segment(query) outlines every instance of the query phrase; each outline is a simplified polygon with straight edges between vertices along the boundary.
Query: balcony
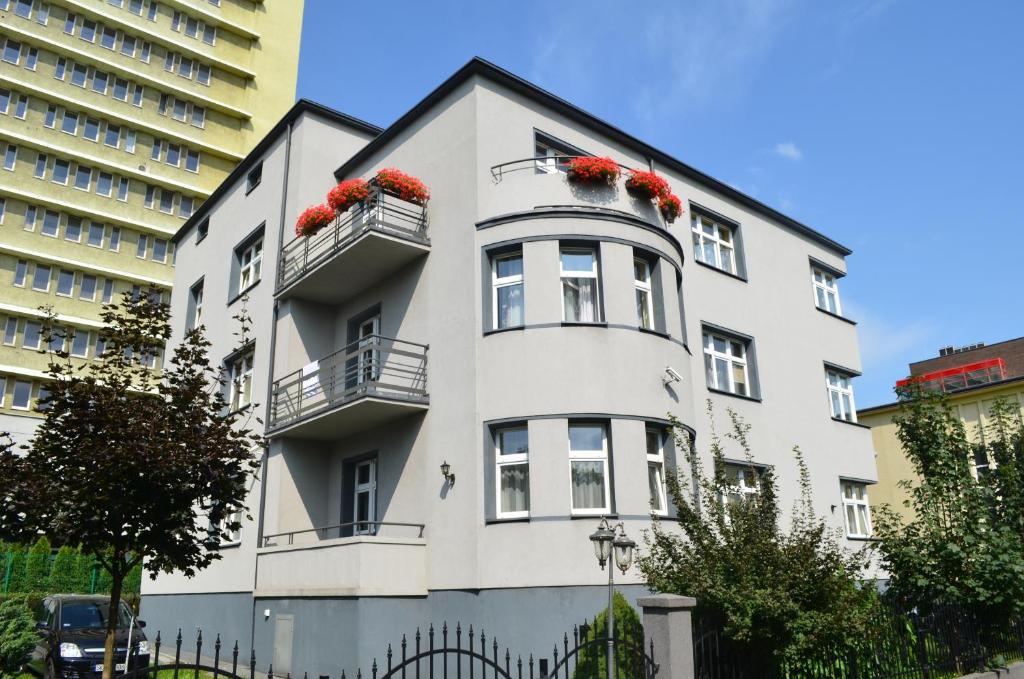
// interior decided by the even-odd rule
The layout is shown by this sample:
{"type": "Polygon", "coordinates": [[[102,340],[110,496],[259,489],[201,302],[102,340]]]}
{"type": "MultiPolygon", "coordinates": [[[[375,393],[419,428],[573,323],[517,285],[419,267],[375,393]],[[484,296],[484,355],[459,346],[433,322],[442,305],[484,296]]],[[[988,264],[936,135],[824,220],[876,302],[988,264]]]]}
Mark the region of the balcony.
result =
{"type": "Polygon", "coordinates": [[[950,393],[1001,381],[1007,378],[1006,364],[1003,358],[994,358],[919,375],[896,381],[897,392],[904,398],[911,398],[915,392],[915,386],[925,392],[939,392],[950,393]]]}
{"type": "Polygon", "coordinates": [[[295,238],[283,246],[280,255],[276,293],[278,297],[297,297],[321,303],[339,304],[429,252],[430,242],[427,236],[426,208],[374,188],[365,204],[359,204],[338,215],[333,223],[312,236],[295,238]]]}
{"type": "Polygon", "coordinates": [[[378,335],[369,335],[274,382],[272,392],[272,404],[268,435],[321,440],[338,439],[427,409],[429,400],[426,388],[427,346],[378,335]]]}
{"type": "Polygon", "coordinates": [[[372,522],[360,524],[351,523],[266,536],[258,551],[258,564],[255,597],[318,596],[426,596],[426,541],[423,537],[423,524],[372,522]],[[348,537],[332,537],[346,532],[353,533],[348,537]]]}

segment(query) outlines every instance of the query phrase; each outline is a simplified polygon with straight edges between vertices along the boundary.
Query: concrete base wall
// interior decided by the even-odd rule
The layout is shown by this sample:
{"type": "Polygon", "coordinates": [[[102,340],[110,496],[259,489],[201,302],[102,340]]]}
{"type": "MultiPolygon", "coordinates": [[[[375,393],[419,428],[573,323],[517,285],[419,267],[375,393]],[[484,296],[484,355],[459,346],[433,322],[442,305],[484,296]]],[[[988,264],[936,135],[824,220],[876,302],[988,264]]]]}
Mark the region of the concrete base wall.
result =
{"type": "MultiPolygon", "coordinates": [[[[368,670],[374,659],[384,664],[389,643],[399,658],[402,635],[407,635],[412,650],[417,627],[423,635],[423,648],[427,648],[427,628],[434,622],[437,646],[441,644],[441,625],[448,622],[450,644],[454,646],[456,622],[463,625],[463,646],[467,646],[469,626],[487,633],[488,655],[496,636],[502,656],[507,647],[515,660],[517,655],[550,658],[556,642],[561,656],[563,635],[568,633],[571,639],[573,625],[594,617],[607,605],[607,589],[599,585],[543,588],[433,591],[425,597],[299,598],[256,598],[254,631],[257,669],[264,672],[273,661],[275,674],[340,675],[342,668],[353,677],[357,667],[368,670]],[[290,667],[280,666],[290,654],[290,667]],[[292,630],[290,642],[286,637],[289,626],[292,630]]],[[[193,595],[147,595],[142,598],[142,616],[152,639],[159,629],[165,642],[172,642],[179,626],[186,641],[184,648],[193,650],[196,628],[203,628],[205,656],[212,653],[212,642],[218,632],[227,649],[239,638],[240,656],[248,657],[253,598],[247,594],[197,594],[193,595]]],[[[635,606],[638,598],[650,595],[645,586],[627,585],[617,589],[635,606]]]]}
{"type": "Polygon", "coordinates": [[[1024,662],[1011,663],[1011,664],[1004,668],[978,673],[967,675],[960,679],[1024,679],[1024,662]]]}

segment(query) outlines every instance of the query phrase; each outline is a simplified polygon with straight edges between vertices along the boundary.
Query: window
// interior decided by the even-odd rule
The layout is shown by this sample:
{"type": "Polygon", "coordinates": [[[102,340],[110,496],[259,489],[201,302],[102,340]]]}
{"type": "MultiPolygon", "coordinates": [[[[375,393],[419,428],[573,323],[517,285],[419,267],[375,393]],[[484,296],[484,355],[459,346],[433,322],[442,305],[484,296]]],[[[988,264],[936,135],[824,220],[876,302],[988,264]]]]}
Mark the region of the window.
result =
{"type": "Polygon", "coordinates": [[[736,274],[736,264],[734,234],[731,227],[699,214],[691,213],[691,227],[694,246],[694,256],[699,261],[732,274],[736,274]]]}
{"type": "MultiPolygon", "coordinates": [[[[197,105],[192,105],[191,125],[199,128],[203,128],[205,124],[205,108],[197,105]]],[[[259,169],[263,169],[261,165],[259,169]]]]}
{"type": "Polygon", "coordinates": [[[23,18],[30,18],[32,6],[32,0],[15,0],[14,13],[23,18]]]}
{"type": "Polygon", "coordinates": [[[28,50],[24,67],[29,70],[35,71],[38,63],[38,52],[37,48],[31,47],[28,50]]]}
{"type": "Polygon", "coordinates": [[[529,516],[529,455],[528,430],[526,426],[499,429],[495,433],[495,443],[497,494],[496,505],[498,518],[520,518],[529,516]]]}
{"type": "Polygon", "coordinates": [[[115,78],[112,96],[116,99],[122,101],[127,101],[128,97],[128,81],[120,78],[115,78]]]}
{"type": "Polygon", "coordinates": [[[18,260],[16,264],[13,280],[13,285],[23,288],[26,282],[28,265],[25,260],[18,260]]]}
{"type": "MultiPolygon", "coordinates": [[[[101,300],[102,303],[107,304],[112,301],[113,293],[113,279],[105,279],[101,300]]],[[[99,356],[102,352],[99,346],[99,342],[98,340],[96,355],[99,356]]]]}
{"type": "Polygon", "coordinates": [[[520,326],[524,323],[524,292],[523,259],[521,251],[514,253],[495,256],[492,260],[492,281],[493,327],[497,329],[520,326]]]}
{"type": "Polygon", "coordinates": [[[652,513],[663,515],[667,513],[667,507],[665,477],[665,458],[664,454],[665,440],[665,432],[662,428],[648,426],[645,432],[650,504],[652,513]]]}
{"type": "Polygon", "coordinates": [[[14,386],[12,404],[12,409],[28,410],[31,396],[32,387],[32,383],[28,381],[16,380],[14,386]]]}
{"type": "Polygon", "coordinates": [[[104,172],[100,172],[98,175],[96,191],[98,195],[110,197],[112,193],[113,177],[110,173],[104,172]]]}
{"type": "Polygon", "coordinates": [[[199,172],[200,158],[199,152],[189,149],[186,154],[185,169],[191,172],[199,172]]]}
{"type": "Polygon", "coordinates": [[[123,177],[119,178],[118,186],[117,199],[122,202],[127,201],[128,194],[129,190],[129,179],[123,177]]]}
{"type": "Polygon", "coordinates": [[[150,159],[159,161],[161,157],[162,151],[162,141],[159,139],[154,139],[151,149],[150,159]]]}
{"type": "Polygon", "coordinates": [[[157,262],[164,263],[167,255],[168,241],[164,239],[156,238],[154,240],[152,260],[157,262]]]}
{"type": "Polygon", "coordinates": [[[704,356],[707,384],[708,388],[745,396],[750,395],[750,384],[747,359],[747,343],[740,339],[705,331],[703,335],[704,356]]]}
{"type": "Polygon", "coordinates": [[[105,229],[103,224],[94,222],[91,222],[88,230],[87,243],[89,246],[101,248],[103,244],[104,234],[105,229]]]}
{"type": "Polygon", "coordinates": [[[171,214],[173,213],[173,206],[175,193],[162,188],[160,195],[160,199],[159,210],[164,213],[171,214]]]}
{"type": "Polygon", "coordinates": [[[144,200],[144,206],[151,209],[154,204],[156,189],[153,185],[146,184],[146,190],[144,200]]]}
{"type": "Polygon", "coordinates": [[[194,63],[192,59],[183,56],[178,58],[178,65],[177,72],[179,76],[187,79],[191,79],[193,75],[194,63]]]}
{"type": "Polygon", "coordinates": [[[109,242],[108,249],[112,251],[119,251],[120,235],[120,227],[114,226],[111,229],[111,233],[109,242]]]}
{"type": "Polygon", "coordinates": [[[76,16],[72,13],[69,12],[66,17],[64,31],[66,34],[73,35],[74,33],[76,21],[76,16]]]}
{"type": "Polygon", "coordinates": [[[2,56],[2,60],[18,66],[20,59],[21,47],[21,43],[9,39],[6,40],[2,56]]]}
{"type": "Polygon", "coordinates": [[[65,110],[62,119],[61,128],[62,132],[73,135],[77,134],[78,120],[78,114],[71,112],[65,110]]]}
{"type": "MultiPolygon", "coordinates": [[[[187,17],[185,23],[185,36],[192,38],[197,38],[199,30],[199,21],[192,17],[187,17]]],[[[179,21],[180,23],[180,16],[179,21]]]]}
{"type": "Polygon", "coordinates": [[[263,242],[262,235],[257,240],[250,245],[246,246],[239,254],[239,292],[242,292],[254,285],[260,280],[263,242]]]}
{"type": "Polygon", "coordinates": [[[353,534],[375,534],[377,526],[373,523],[376,517],[376,500],[375,496],[376,486],[376,461],[371,459],[358,462],[354,467],[352,476],[354,484],[353,491],[354,502],[353,509],[353,517],[355,524],[353,528],[353,534]]]}
{"type": "Polygon", "coordinates": [[[19,323],[17,318],[9,317],[6,320],[4,332],[4,344],[11,346],[15,345],[17,336],[18,326],[19,323]]]}
{"type": "Polygon", "coordinates": [[[168,144],[165,162],[166,164],[178,167],[180,163],[181,151],[180,145],[176,144],[168,144]]]}
{"type": "Polygon", "coordinates": [[[150,43],[143,40],[139,58],[143,63],[149,63],[151,58],[152,47],[150,43]]]}
{"type": "Polygon", "coordinates": [[[36,350],[40,348],[42,335],[41,324],[35,321],[27,321],[26,323],[22,346],[27,349],[36,350]]]}
{"type": "Polygon", "coordinates": [[[65,76],[66,70],[66,59],[62,57],[59,57],[55,65],[55,71],[54,76],[56,79],[63,80],[65,76]]]}
{"type": "Polygon", "coordinates": [[[596,250],[591,249],[563,248],[560,253],[560,266],[563,302],[563,322],[601,322],[600,313],[598,279],[598,266],[596,250]]]}
{"type": "Polygon", "coordinates": [[[44,213],[42,226],[40,231],[44,235],[56,238],[58,236],[60,217],[60,213],[50,210],[46,210],[44,213]]]}
{"type": "Polygon", "coordinates": [[[6,150],[4,158],[4,169],[12,171],[15,169],[17,160],[18,150],[17,146],[8,144],[6,150]]]}
{"type": "Polygon", "coordinates": [[[44,2],[40,2],[37,9],[36,19],[37,23],[45,26],[48,22],[49,12],[49,5],[44,2]]]}
{"type": "Polygon", "coordinates": [[[58,281],[56,294],[62,296],[72,296],[75,277],[75,272],[61,269],[58,275],[58,281]]]}
{"type": "Polygon", "coordinates": [[[0,89],[0,113],[6,114],[8,111],[9,104],[11,96],[10,90],[0,89]]]}
{"type": "Polygon", "coordinates": [[[6,199],[0,196],[0,224],[4,223],[3,222],[6,211],[6,199]]]}
{"type": "Polygon", "coordinates": [[[841,309],[839,301],[839,295],[836,277],[830,273],[820,268],[812,267],[812,282],[815,298],[816,306],[820,309],[837,315],[841,315],[841,309]]]}
{"type": "Polygon", "coordinates": [[[847,537],[869,538],[872,533],[869,504],[866,484],[850,481],[842,481],[841,484],[847,537]]]}
{"type": "Polygon", "coordinates": [[[55,159],[54,165],[51,177],[52,182],[64,185],[67,184],[70,171],[70,165],[69,161],[59,159],[55,159]]]}
{"type": "Polygon", "coordinates": [[[98,360],[104,357],[106,341],[106,338],[101,335],[98,335],[96,341],[94,351],[94,358],[98,360]]]}
{"type": "Polygon", "coordinates": [[[196,242],[197,244],[207,237],[209,230],[209,219],[205,219],[197,225],[196,242]]]}
{"type": "Polygon", "coordinates": [[[204,281],[202,280],[193,285],[190,291],[190,320],[188,324],[189,329],[202,325],[203,313],[204,281]]]}
{"type": "Polygon", "coordinates": [[[653,311],[652,298],[651,267],[649,262],[641,258],[634,258],[634,282],[636,302],[637,320],[639,328],[653,329],[653,311]]]}
{"type": "Polygon", "coordinates": [[[197,81],[201,84],[209,86],[211,77],[211,68],[209,65],[200,63],[198,66],[197,75],[197,81]]]}
{"type": "Polygon", "coordinates": [[[216,34],[217,30],[215,26],[206,25],[203,29],[202,41],[206,44],[213,46],[216,40],[216,34]]]}
{"type": "Polygon", "coordinates": [[[143,234],[139,234],[137,242],[137,250],[136,257],[144,259],[147,253],[148,247],[148,236],[143,234]]]}
{"type": "Polygon", "coordinates": [[[87,79],[88,70],[85,65],[77,63],[73,65],[71,73],[71,83],[76,86],[83,88],[85,88],[87,79]]]}
{"type": "Polygon", "coordinates": [[[232,410],[236,410],[246,407],[251,403],[254,356],[254,352],[250,351],[232,362],[230,368],[231,389],[230,402],[232,410]]]}
{"type": "Polygon", "coordinates": [[[580,150],[537,133],[535,140],[536,174],[548,174],[567,171],[567,163],[570,158],[587,154],[580,150]]]}
{"type": "Polygon", "coordinates": [[[143,0],[129,0],[128,5],[128,10],[132,13],[141,16],[143,12],[143,0]]]}
{"type": "Polygon", "coordinates": [[[97,279],[95,275],[89,274],[83,274],[79,294],[79,298],[86,301],[95,301],[97,285],[97,279]]]}
{"type": "Polygon", "coordinates": [[[98,120],[91,118],[86,118],[83,135],[85,139],[96,142],[99,138],[99,130],[100,124],[98,120]]]}
{"type": "Polygon", "coordinates": [[[114,148],[119,148],[120,142],[121,128],[117,125],[107,123],[104,138],[104,144],[114,148]]]}
{"type": "Polygon", "coordinates": [[[179,198],[179,216],[186,218],[190,217],[192,215],[194,208],[194,197],[181,195],[179,198]]]}
{"type": "Polygon", "coordinates": [[[134,58],[136,49],[137,41],[135,37],[126,35],[122,38],[121,52],[122,54],[131,58],[134,58]]]}
{"type": "Polygon", "coordinates": [[[57,109],[55,105],[49,105],[46,113],[44,117],[44,125],[49,128],[53,128],[55,126],[57,109]]]}
{"type": "Polygon", "coordinates": [[[65,232],[65,239],[74,242],[80,242],[82,233],[82,220],[78,217],[68,216],[66,221],[65,232]]]}
{"type": "Polygon", "coordinates": [[[53,326],[50,330],[48,345],[47,347],[50,352],[59,352],[64,350],[66,335],[66,331],[61,326],[53,326]]]}
{"type": "Polygon", "coordinates": [[[832,417],[856,423],[856,414],[854,404],[853,391],[850,379],[851,375],[832,369],[826,369],[826,383],[832,417]]]}
{"type": "Polygon", "coordinates": [[[92,178],[92,172],[91,168],[83,166],[78,166],[76,172],[74,187],[79,190],[88,191],[90,187],[92,178]]]}
{"type": "Polygon", "coordinates": [[[125,137],[125,146],[124,150],[128,153],[134,154],[136,145],[137,135],[135,130],[128,130],[125,137]]]}
{"type": "Polygon", "coordinates": [[[26,116],[28,105],[28,97],[25,95],[19,95],[16,101],[14,116],[18,118],[24,120],[26,116]]]}
{"type": "Polygon", "coordinates": [[[263,163],[261,161],[248,172],[246,183],[246,195],[254,189],[261,183],[263,163]]]}
{"type": "Polygon", "coordinates": [[[132,105],[141,108],[143,102],[144,94],[144,86],[136,83],[132,87],[132,105]]]}
{"type": "Polygon", "coordinates": [[[186,102],[182,100],[174,99],[171,116],[176,120],[184,122],[186,119],[186,102]]]}
{"type": "Polygon", "coordinates": [[[97,28],[97,24],[93,21],[88,19],[83,19],[81,29],[79,35],[80,38],[89,42],[94,42],[97,28]]]}
{"type": "Polygon", "coordinates": [[[33,290],[44,292],[49,292],[51,270],[49,266],[37,264],[34,272],[32,286],[33,290]]]}
{"type": "Polygon", "coordinates": [[[34,173],[34,178],[44,179],[48,161],[48,157],[44,154],[38,154],[34,173]]]}
{"type": "Polygon", "coordinates": [[[736,505],[756,496],[760,491],[760,487],[762,471],[754,465],[727,464],[724,468],[724,472],[727,484],[726,494],[723,500],[730,505],[736,505]]]}
{"type": "Polygon", "coordinates": [[[82,330],[78,330],[73,333],[70,353],[73,356],[81,358],[86,358],[88,355],[88,351],[90,336],[90,332],[82,330]]]}
{"type": "Polygon", "coordinates": [[[603,514],[610,512],[610,485],[606,429],[603,424],[591,423],[569,423],[569,449],[571,480],[571,505],[573,514],[603,514]]]}
{"type": "Polygon", "coordinates": [[[110,50],[114,50],[116,46],[117,30],[110,27],[104,27],[101,34],[100,41],[101,46],[110,50]]]}
{"type": "Polygon", "coordinates": [[[159,3],[155,0],[150,0],[150,3],[147,15],[147,19],[150,21],[156,21],[159,9],[159,3]]]}

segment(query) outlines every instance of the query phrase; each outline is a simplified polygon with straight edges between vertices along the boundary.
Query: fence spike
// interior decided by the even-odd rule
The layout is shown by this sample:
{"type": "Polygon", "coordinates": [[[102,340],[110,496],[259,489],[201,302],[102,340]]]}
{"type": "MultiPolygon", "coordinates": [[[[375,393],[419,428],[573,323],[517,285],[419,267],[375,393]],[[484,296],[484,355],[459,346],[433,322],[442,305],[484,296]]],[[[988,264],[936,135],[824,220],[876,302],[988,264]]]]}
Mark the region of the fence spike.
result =
{"type": "Polygon", "coordinates": [[[273,679],[273,667],[272,662],[271,662],[268,667],[268,679],[273,679]]]}
{"type": "Polygon", "coordinates": [[[179,674],[178,666],[180,662],[180,653],[183,640],[181,628],[179,628],[177,633],[176,642],[175,657],[173,675],[173,679],[178,679],[178,672],[179,674]]]}
{"type": "Polygon", "coordinates": [[[373,678],[375,679],[377,675],[378,669],[377,662],[374,658],[371,669],[373,678]]]}
{"type": "Polygon", "coordinates": [[[232,657],[232,674],[237,677],[237,666],[239,650],[238,645],[238,641],[236,640],[233,648],[232,657]]]}

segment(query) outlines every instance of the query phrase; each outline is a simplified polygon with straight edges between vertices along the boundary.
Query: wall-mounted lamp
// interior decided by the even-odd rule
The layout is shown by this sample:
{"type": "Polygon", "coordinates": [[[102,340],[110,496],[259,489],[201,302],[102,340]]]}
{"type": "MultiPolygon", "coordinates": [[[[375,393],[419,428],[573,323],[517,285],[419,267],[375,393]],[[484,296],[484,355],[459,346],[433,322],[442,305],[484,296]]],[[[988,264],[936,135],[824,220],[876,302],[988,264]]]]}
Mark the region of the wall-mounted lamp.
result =
{"type": "Polygon", "coordinates": [[[441,465],[441,471],[443,476],[450,487],[454,487],[455,483],[455,474],[451,472],[451,468],[448,462],[444,461],[441,465]]]}

